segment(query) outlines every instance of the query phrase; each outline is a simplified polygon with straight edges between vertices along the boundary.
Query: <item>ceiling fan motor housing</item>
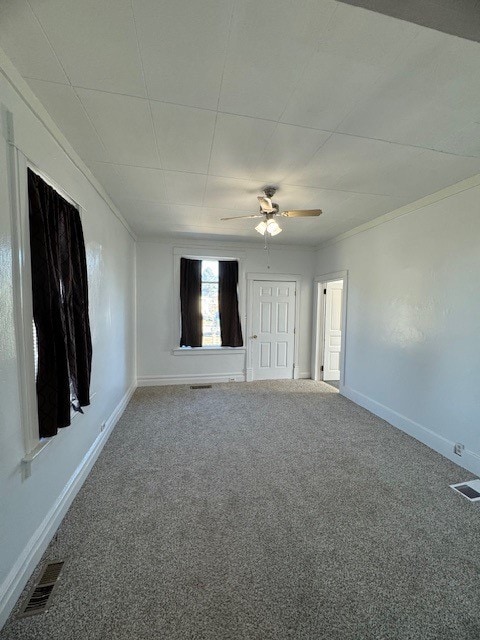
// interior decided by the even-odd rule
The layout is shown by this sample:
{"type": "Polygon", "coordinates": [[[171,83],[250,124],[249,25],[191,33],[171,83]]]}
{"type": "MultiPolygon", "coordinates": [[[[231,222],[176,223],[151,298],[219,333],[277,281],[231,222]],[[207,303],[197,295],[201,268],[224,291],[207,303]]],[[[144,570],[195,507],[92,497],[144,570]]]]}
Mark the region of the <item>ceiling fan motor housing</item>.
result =
{"type": "Polygon", "coordinates": [[[273,186],[267,186],[266,188],[265,186],[264,192],[266,196],[267,197],[271,199],[274,195],[277,190],[277,188],[273,186]]]}

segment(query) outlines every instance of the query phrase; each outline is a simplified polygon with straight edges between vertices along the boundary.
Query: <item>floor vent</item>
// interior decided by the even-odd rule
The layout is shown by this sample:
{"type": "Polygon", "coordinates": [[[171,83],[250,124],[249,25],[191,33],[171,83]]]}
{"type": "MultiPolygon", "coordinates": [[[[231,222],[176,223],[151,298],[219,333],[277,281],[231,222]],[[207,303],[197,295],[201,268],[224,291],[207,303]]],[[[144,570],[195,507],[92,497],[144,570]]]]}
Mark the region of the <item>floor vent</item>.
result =
{"type": "Polygon", "coordinates": [[[63,566],[65,562],[61,561],[47,564],[38,582],[31,591],[27,600],[20,612],[19,617],[25,617],[42,613],[47,612],[50,599],[56,585],[63,566]]]}
{"type": "Polygon", "coordinates": [[[197,385],[191,385],[190,388],[193,389],[211,389],[213,385],[209,384],[199,384],[197,385]]]}
{"type": "Polygon", "coordinates": [[[480,479],[475,479],[467,482],[450,485],[452,489],[453,489],[471,501],[474,502],[480,501],[480,479]]]}

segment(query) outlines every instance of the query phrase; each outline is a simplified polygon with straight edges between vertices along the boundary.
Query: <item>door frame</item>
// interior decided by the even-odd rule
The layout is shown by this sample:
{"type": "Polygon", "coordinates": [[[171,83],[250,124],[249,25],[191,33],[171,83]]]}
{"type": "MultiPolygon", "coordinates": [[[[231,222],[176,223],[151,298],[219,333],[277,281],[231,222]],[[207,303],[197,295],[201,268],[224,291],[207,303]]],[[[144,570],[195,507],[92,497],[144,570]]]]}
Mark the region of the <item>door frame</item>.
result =
{"type": "Polygon", "coordinates": [[[312,352],[311,379],[318,381],[323,381],[323,372],[321,369],[324,359],[325,307],[325,298],[323,290],[328,282],[343,280],[341,323],[341,327],[340,384],[340,393],[345,386],[346,377],[345,363],[346,365],[346,340],[347,318],[348,282],[348,270],[343,270],[314,277],[314,295],[312,337],[312,352]]]}
{"type": "Polygon", "coordinates": [[[250,336],[252,332],[253,302],[253,286],[255,281],[295,282],[296,286],[295,305],[294,343],[293,366],[293,379],[298,379],[300,375],[298,359],[299,347],[300,306],[301,288],[301,276],[297,274],[286,274],[252,273],[250,272],[246,274],[247,284],[247,302],[246,325],[246,335],[245,339],[246,347],[246,381],[253,381],[252,353],[250,336]]]}

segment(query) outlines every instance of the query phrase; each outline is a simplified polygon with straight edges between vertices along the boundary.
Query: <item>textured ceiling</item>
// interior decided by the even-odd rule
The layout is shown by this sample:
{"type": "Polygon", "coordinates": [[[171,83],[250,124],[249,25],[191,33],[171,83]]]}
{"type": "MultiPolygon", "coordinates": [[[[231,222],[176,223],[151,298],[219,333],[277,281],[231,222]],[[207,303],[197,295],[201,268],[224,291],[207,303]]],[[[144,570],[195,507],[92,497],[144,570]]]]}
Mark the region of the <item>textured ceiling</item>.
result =
{"type": "Polygon", "coordinates": [[[257,212],[256,196],[266,183],[281,186],[276,198],[282,208],[323,208],[324,214],[318,219],[282,220],[282,242],[316,244],[458,181],[480,172],[480,44],[333,0],[1,0],[0,5],[0,44],[139,236],[179,235],[259,239],[251,220],[220,222],[222,216],[257,212]]]}

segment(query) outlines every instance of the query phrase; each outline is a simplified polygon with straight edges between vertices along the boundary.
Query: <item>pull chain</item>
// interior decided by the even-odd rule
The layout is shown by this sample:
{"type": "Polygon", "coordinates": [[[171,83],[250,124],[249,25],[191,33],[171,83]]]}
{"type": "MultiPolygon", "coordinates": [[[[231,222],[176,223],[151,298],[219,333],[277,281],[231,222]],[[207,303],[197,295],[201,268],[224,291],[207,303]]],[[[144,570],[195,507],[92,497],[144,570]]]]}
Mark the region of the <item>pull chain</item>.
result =
{"type": "Polygon", "coordinates": [[[270,247],[268,241],[268,236],[269,236],[268,232],[265,232],[264,237],[264,249],[267,253],[267,270],[271,269],[270,268],[270,247]]]}

